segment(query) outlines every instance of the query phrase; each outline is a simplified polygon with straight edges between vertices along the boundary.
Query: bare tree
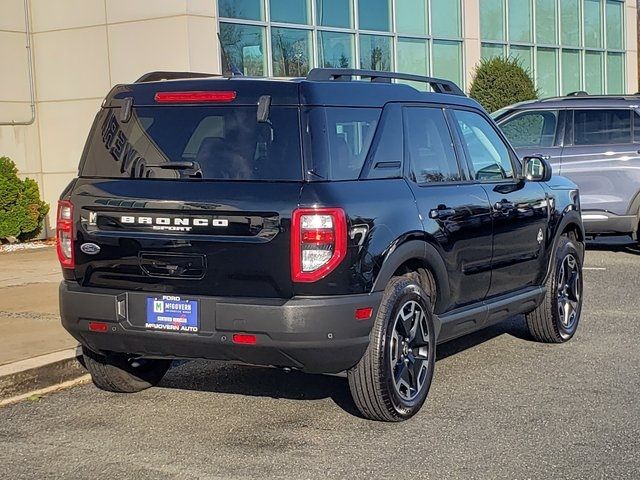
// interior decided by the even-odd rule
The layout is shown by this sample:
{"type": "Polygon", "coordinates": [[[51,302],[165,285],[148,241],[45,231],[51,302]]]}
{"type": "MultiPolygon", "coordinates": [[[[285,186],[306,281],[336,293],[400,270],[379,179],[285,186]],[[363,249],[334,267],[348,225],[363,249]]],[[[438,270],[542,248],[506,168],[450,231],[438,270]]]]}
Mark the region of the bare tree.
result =
{"type": "Polygon", "coordinates": [[[222,56],[223,73],[229,73],[232,71],[231,67],[228,63],[226,56],[228,55],[230,61],[246,75],[255,76],[261,76],[265,74],[264,61],[263,43],[259,34],[255,41],[251,42],[247,38],[255,35],[248,35],[242,31],[243,27],[235,24],[228,23],[222,25],[220,31],[222,46],[227,54],[222,56]],[[259,53],[256,53],[256,49],[247,47],[258,47],[259,53]]]}
{"type": "Polygon", "coordinates": [[[304,39],[293,40],[285,37],[281,32],[277,32],[272,38],[274,45],[274,70],[276,74],[288,77],[294,77],[303,76],[307,74],[309,70],[309,63],[307,43],[304,39]]]}
{"type": "Polygon", "coordinates": [[[389,70],[389,64],[387,60],[388,55],[385,55],[385,52],[381,47],[377,46],[372,49],[370,59],[370,69],[375,70],[385,71],[389,70]]]}

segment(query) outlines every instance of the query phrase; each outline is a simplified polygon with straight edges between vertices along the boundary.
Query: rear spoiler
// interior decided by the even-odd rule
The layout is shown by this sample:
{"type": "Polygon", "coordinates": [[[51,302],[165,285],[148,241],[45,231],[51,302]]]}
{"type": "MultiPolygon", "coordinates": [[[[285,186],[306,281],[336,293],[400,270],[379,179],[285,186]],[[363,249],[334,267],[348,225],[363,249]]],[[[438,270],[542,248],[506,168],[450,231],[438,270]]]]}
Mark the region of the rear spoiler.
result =
{"type": "Polygon", "coordinates": [[[142,83],[160,81],[195,78],[219,77],[223,75],[218,74],[198,72],[184,72],[162,71],[156,71],[147,73],[137,79],[134,83],[142,83]]]}

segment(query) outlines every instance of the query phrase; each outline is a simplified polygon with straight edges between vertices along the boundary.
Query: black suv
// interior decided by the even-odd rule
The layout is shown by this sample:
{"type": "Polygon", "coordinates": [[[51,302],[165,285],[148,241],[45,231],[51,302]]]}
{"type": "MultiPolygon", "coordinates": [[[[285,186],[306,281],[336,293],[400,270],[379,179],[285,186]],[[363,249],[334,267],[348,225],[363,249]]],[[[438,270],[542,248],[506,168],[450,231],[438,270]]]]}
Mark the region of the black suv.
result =
{"type": "Polygon", "coordinates": [[[405,420],[417,412],[425,401],[434,371],[436,345],[524,312],[532,337],[543,342],[565,342],[575,334],[582,309],[583,231],[577,187],[565,178],[553,176],[546,160],[529,156],[521,165],[506,139],[483,109],[451,82],[424,77],[372,71],[315,69],[305,78],[286,80],[152,73],[129,85],[117,85],[106,98],[94,122],[79,166],[79,175],[62,194],[58,209],[58,254],[65,275],[59,292],[63,326],[82,344],[87,366],[97,387],[116,392],[134,392],[158,383],[175,358],[217,359],[320,373],[346,372],[355,403],[365,417],[385,421],[405,420]],[[427,83],[432,91],[422,92],[397,80],[427,83]]]}

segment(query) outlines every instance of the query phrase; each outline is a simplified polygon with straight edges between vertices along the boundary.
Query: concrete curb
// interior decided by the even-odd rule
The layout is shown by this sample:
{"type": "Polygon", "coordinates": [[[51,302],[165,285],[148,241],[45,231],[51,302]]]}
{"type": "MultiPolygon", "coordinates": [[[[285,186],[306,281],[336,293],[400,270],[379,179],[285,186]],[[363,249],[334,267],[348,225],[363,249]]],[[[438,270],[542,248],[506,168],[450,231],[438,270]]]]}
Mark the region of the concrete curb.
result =
{"type": "Polygon", "coordinates": [[[87,374],[86,370],[79,360],[79,353],[77,347],[5,365],[0,366],[0,401],[26,394],[26,393],[47,388],[65,382],[74,380],[87,374]]]}

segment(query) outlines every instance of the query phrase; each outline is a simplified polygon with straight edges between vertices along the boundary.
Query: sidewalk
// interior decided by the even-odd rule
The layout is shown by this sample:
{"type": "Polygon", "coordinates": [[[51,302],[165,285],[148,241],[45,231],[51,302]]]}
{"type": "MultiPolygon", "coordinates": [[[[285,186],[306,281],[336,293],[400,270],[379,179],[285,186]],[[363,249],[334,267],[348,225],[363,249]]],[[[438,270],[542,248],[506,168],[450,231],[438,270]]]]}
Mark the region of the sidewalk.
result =
{"type": "Polygon", "coordinates": [[[76,347],[77,343],[60,325],[57,289],[62,276],[56,255],[55,248],[47,247],[42,249],[21,251],[10,253],[0,253],[0,366],[76,347]]]}

